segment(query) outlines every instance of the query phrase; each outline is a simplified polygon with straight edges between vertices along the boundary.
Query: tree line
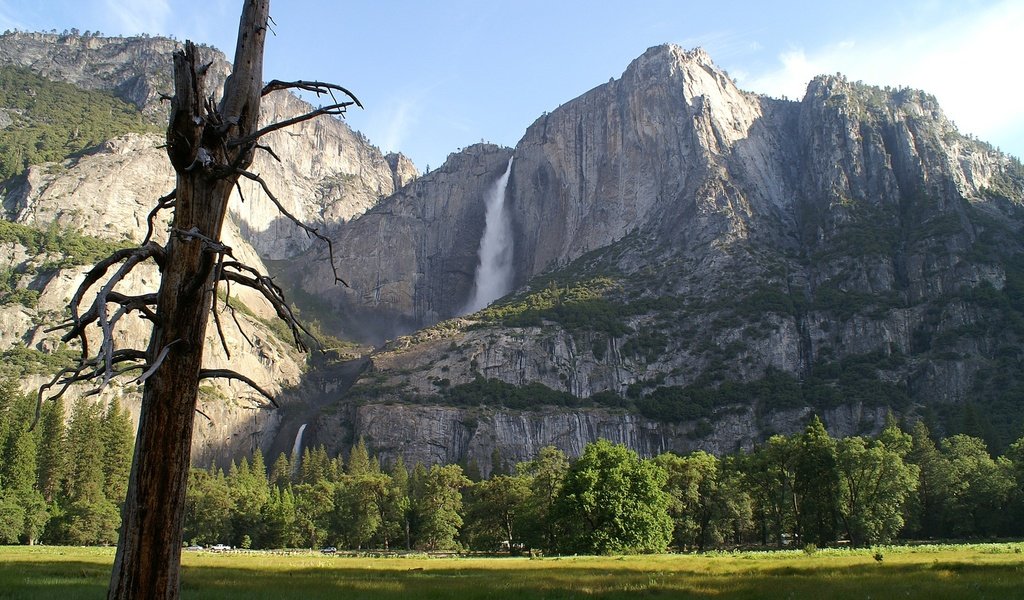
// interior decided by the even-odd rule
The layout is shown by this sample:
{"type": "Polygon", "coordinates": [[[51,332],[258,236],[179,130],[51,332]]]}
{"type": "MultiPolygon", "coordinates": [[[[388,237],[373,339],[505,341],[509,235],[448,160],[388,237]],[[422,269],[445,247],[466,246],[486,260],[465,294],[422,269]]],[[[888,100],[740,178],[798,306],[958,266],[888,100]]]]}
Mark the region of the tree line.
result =
{"type": "Polygon", "coordinates": [[[776,435],[754,449],[719,457],[698,450],[683,457],[669,452],[645,460],[626,447],[601,440],[587,446],[575,462],[555,447],[542,448],[534,459],[507,468],[496,455],[491,478],[474,480],[474,466],[416,464],[411,470],[399,459],[383,468],[360,439],[345,462],[341,456],[330,457],[322,446],[304,450],[301,457],[279,456],[268,468],[259,452],[227,469],[192,469],[184,538],[196,544],[222,543],[257,548],[336,546],[351,549],[388,549],[508,551],[558,553],[624,553],[703,550],[721,547],[849,544],[863,546],[905,539],[945,539],[1024,535],[1024,524],[1016,516],[1024,511],[1024,437],[1003,456],[993,458],[980,439],[960,434],[935,442],[924,424],[915,422],[906,433],[892,419],[877,437],[832,438],[816,416],[800,434],[776,435]]]}
{"type": "MultiPolygon", "coordinates": [[[[959,434],[935,442],[924,423],[915,423],[904,432],[892,418],[877,437],[832,438],[816,416],[798,435],[776,435],[753,449],[718,457],[699,450],[683,456],[668,452],[645,460],[626,447],[603,440],[588,445],[575,461],[553,446],[544,448],[531,460],[508,466],[496,453],[490,478],[481,479],[476,465],[405,465],[401,458],[382,466],[360,439],[346,456],[330,456],[323,446],[305,449],[300,456],[280,455],[269,465],[259,451],[224,470],[216,467],[191,469],[185,517],[185,541],[201,545],[224,543],[244,548],[335,547],[359,550],[494,551],[598,554],[703,550],[722,547],[850,544],[863,546],[905,539],[947,539],[1024,535],[1024,475],[1024,437],[995,458],[979,438],[959,434]]],[[[107,544],[115,542],[131,459],[132,431],[130,418],[115,399],[104,408],[86,399],[77,400],[66,417],[61,401],[44,403],[37,426],[30,430],[36,403],[7,381],[0,386],[0,543],[107,544]]]]}
{"type": "Polygon", "coordinates": [[[14,380],[0,380],[0,543],[91,545],[116,543],[120,521],[120,508],[125,496],[132,457],[134,429],[129,415],[116,397],[105,406],[83,397],[74,402],[68,416],[62,400],[47,402],[40,407],[39,419],[35,422],[36,398],[20,393],[14,380]]]}

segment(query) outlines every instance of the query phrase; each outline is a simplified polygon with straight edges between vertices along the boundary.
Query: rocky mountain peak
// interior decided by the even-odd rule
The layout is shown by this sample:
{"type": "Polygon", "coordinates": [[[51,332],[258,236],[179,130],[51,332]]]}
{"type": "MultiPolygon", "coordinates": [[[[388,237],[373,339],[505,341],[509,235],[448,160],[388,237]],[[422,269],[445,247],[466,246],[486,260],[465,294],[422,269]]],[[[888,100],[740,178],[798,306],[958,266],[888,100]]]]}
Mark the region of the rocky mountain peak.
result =
{"type": "Polygon", "coordinates": [[[396,190],[415,180],[420,174],[411,159],[399,152],[398,153],[392,152],[384,156],[389,165],[394,176],[393,187],[396,190]]]}
{"type": "MultiPolygon", "coordinates": [[[[1024,321],[1024,167],[989,146],[959,134],[932,97],[916,90],[872,87],[834,75],[815,78],[802,101],[776,100],[740,90],[703,50],[663,45],[650,48],[615,78],[539,117],[517,143],[502,205],[512,232],[515,292],[487,311],[455,320],[472,289],[485,222],[485,198],[508,167],[512,149],[482,144],[453,152],[443,166],[420,176],[404,155],[386,155],[336,118],[319,120],[267,139],[282,160],[254,164],[292,213],[332,236],[338,270],[351,287],[332,286],[325,249],[311,244],[247,183],[233,209],[237,240],[251,243],[307,317],[326,329],[375,342],[434,325],[360,363],[343,381],[327,371],[307,373],[315,403],[301,390],[289,425],[261,424],[262,440],[289,447],[300,424],[312,424],[306,434],[338,450],[362,436],[384,456],[403,455],[407,461],[485,461],[495,448],[508,457],[525,458],[551,442],[574,454],[596,435],[629,443],[644,453],[699,448],[722,452],[749,446],[772,432],[794,431],[811,411],[824,415],[835,436],[878,429],[890,407],[907,416],[929,412],[948,427],[973,403],[992,412],[1002,436],[1024,419],[1012,406],[1022,389],[1024,321]]],[[[90,227],[90,215],[116,239],[141,226],[146,203],[171,185],[153,176],[164,163],[157,136],[128,136],[58,165],[36,165],[6,187],[5,209],[25,225],[90,227]]],[[[109,90],[129,89],[143,107],[166,67],[172,41],[10,34],[0,37],[0,59],[109,90]]],[[[53,275],[17,277],[18,286],[43,290],[38,306],[56,311],[76,273],[53,275]]],[[[280,120],[309,108],[298,98],[275,93],[266,99],[264,120],[280,120]]],[[[0,311],[1,331],[22,332],[42,317],[35,308],[0,311]]],[[[260,355],[254,359],[277,364],[266,377],[295,371],[293,362],[260,355]]],[[[26,253],[14,245],[6,262],[20,270],[26,253]]]]}
{"type": "Polygon", "coordinates": [[[736,87],[729,76],[715,64],[711,57],[703,48],[699,47],[687,50],[675,44],[663,44],[650,48],[628,65],[622,76],[622,81],[629,81],[633,84],[664,85],[674,86],[681,82],[691,82],[684,90],[685,96],[690,97],[736,91],[736,87]]]}
{"type": "MultiPolygon", "coordinates": [[[[513,232],[517,293],[483,314],[441,323],[374,357],[374,374],[362,384],[346,436],[366,435],[380,451],[405,454],[406,460],[479,460],[495,447],[513,456],[528,438],[541,445],[568,439],[567,452],[596,435],[626,440],[647,452],[698,447],[716,451],[750,445],[771,431],[792,431],[812,410],[824,415],[837,436],[881,427],[886,410],[938,410],[949,424],[964,402],[987,401],[974,383],[1000,361],[990,348],[1017,343],[1021,320],[973,299],[1018,288],[1023,168],[991,148],[959,134],[930,95],[915,90],[872,87],[837,75],[815,78],[802,101],[776,100],[740,90],[703,50],[664,45],[649,49],[616,78],[538,118],[517,145],[505,200],[513,232]],[[470,390],[505,386],[523,390],[533,404],[527,410],[494,408],[492,396],[470,390]],[[956,336],[988,319],[1019,325],[962,341],[956,336]],[[541,384],[552,391],[551,403],[568,402],[560,394],[590,399],[591,408],[573,409],[544,405],[541,384]],[[600,407],[611,397],[611,406],[633,405],[641,415],[610,416],[600,407]],[[408,446],[405,430],[408,422],[424,433],[408,446]],[[791,386],[786,394],[765,391],[781,383],[791,386]],[[586,424],[587,434],[562,420],[586,424]]],[[[363,240],[347,248],[364,298],[347,306],[371,305],[393,289],[395,315],[426,326],[432,315],[445,317],[442,301],[467,289],[475,237],[436,236],[420,214],[459,206],[461,233],[481,231],[471,198],[500,175],[505,155],[482,159],[475,150],[453,156],[443,167],[347,226],[340,239],[363,240]],[[385,246],[397,260],[384,260],[367,242],[385,246]],[[440,297],[428,282],[447,282],[440,297]],[[404,227],[401,237],[381,235],[404,227]]]]}
{"type": "Polygon", "coordinates": [[[691,49],[686,49],[674,43],[664,43],[649,48],[642,54],[631,62],[630,67],[634,65],[653,65],[658,64],[670,66],[691,63],[716,68],[713,60],[703,47],[695,47],[691,49]]]}

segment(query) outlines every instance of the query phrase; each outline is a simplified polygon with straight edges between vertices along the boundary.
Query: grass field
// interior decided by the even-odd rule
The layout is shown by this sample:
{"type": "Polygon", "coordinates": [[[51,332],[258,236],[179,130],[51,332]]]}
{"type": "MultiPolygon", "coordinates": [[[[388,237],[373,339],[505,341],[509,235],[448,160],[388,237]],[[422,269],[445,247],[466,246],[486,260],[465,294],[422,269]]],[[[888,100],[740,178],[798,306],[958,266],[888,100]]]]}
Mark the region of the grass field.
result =
{"type": "MultiPolygon", "coordinates": [[[[879,599],[883,598],[970,599],[1024,598],[1024,543],[946,546],[888,547],[874,550],[821,550],[811,556],[799,551],[614,557],[512,558],[433,558],[417,556],[398,558],[360,558],[314,554],[226,553],[184,552],[183,597],[189,599],[275,599],[349,598],[368,599],[479,599],[488,598],[543,599],[750,598],[879,599]],[[882,562],[874,559],[874,551],[882,552],[882,562]]],[[[113,557],[112,548],[0,547],[0,599],[51,599],[68,600],[103,598],[113,557]]]]}

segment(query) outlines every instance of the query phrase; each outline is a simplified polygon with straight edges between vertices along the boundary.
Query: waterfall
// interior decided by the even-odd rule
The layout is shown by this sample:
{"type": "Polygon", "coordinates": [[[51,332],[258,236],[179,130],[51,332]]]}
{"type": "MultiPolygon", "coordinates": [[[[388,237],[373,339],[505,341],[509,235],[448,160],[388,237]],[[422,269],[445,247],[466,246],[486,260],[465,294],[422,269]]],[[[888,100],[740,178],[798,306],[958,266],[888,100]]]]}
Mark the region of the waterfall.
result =
{"type": "Polygon", "coordinates": [[[511,286],[513,249],[513,242],[510,222],[504,203],[506,189],[512,166],[513,159],[510,157],[506,170],[489,191],[486,200],[485,228],[478,251],[479,261],[475,274],[473,294],[461,313],[466,314],[478,311],[508,292],[511,286]]]}
{"type": "Polygon", "coordinates": [[[302,437],[307,424],[303,423],[298,430],[294,443],[291,456],[292,462],[291,467],[293,476],[298,472],[301,461],[301,453],[302,437]]]}

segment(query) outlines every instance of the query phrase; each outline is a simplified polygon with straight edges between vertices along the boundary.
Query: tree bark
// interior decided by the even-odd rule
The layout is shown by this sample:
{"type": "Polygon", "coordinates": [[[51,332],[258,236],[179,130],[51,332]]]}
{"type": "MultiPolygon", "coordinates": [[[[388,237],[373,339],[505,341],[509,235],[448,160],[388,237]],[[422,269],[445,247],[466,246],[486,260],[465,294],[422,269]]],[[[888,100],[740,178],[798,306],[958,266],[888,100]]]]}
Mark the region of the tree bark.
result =
{"type": "Polygon", "coordinates": [[[177,183],[174,216],[158,295],[157,320],[146,354],[149,364],[157,366],[145,382],[139,427],[119,540],[108,595],[111,600],[179,598],[180,590],[180,561],[185,495],[189,469],[192,433],[207,324],[216,283],[219,240],[229,198],[238,176],[237,172],[252,163],[252,144],[233,145],[229,142],[245,138],[256,131],[262,84],[262,60],[270,0],[246,0],[241,17],[233,71],[225,85],[223,100],[216,110],[207,98],[204,85],[205,71],[195,46],[189,42],[174,56],[175,88],[167,134],[167,152],[176,172],[177,183]]]}

